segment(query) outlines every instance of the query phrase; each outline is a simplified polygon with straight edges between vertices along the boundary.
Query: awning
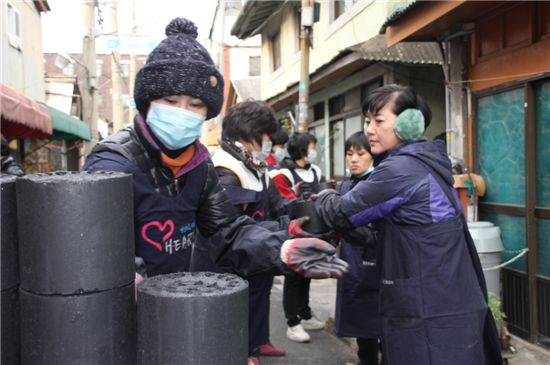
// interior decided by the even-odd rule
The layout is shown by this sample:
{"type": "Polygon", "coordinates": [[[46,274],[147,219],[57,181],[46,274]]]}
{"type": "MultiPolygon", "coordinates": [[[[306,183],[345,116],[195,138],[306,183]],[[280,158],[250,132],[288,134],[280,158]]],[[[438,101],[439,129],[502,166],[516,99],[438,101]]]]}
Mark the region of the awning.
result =
{"type": "Polygon", "coordinates": [[[40,103],[46,107],[51,117],[53,129],[53,134],[48,138],[52,140],[64,140],[69,141],[79,139],[89,141],[91,140],[91,134],[90,129],[86,123],[75,117],[61,111],[46,104],[40,103]]]}
{"type": "Polygon", "coordinates": [[[52,128],[51,119],[46,107],[7,86],[0,84],[0,92],[1,132],[3,136],[9,139],[14,138],[35,138],[44,139],[49,137],[52,133],[52,128]]]}
{"type": "Polygon", "coordinates": [[[359,52],[364,59],[372,61],[392,62],[406,64],[443,64],[443,58],[441,50],[437,42],[406,42],[397,44],[391,47],[387,47],[386,42],[386,37],[383,35],[378,35],[370,39],[357,45],[350,47],[351,50],[359,52]]]}
{"type": "Polygon", "coordinates": [[[454,35],[458,32],[470,30],[472,28],[462,28],[466,24],[473,24],[478,20],[494,13],[495,9],[506,4],[513,4],[509,1],[477,1],[456,0],[452,1],[413,1],[397,8],[387,19],[380,29],[380,33],[387,35],[388,47],[400,42],[421,41],[434,41],[441,40],[450,35],[454,35]]]}
{"type": "Polygon", "coordinates": [[[278,12],[285,3],[285,1],[275,1],[265,0],[261,1],[257,0],[248,0],[240,12],[231,30],[231,35],[236,36],[242,40],[260,33],[262,28],[272,16],[278,12]]]}
{"type": "MultiPolygon", "coordinates": [[[[310,75],[310,93],[312,94],[345,78],[362,69],[372,62],[388,62],[405,64],[438,65],[443,63],[441,51],[437,43],[433,42],[411,42],[400,44],[390,48],[386,47],[385,35],[378,35],[366,41],[344,49],[330,61],[318,68],[315,72],[310,75]]],[[[266,100],[271,107],[277,111],[289,104],[298,97],[298,81],[293,84],[288,86],[286,90],[266,100]]]]}

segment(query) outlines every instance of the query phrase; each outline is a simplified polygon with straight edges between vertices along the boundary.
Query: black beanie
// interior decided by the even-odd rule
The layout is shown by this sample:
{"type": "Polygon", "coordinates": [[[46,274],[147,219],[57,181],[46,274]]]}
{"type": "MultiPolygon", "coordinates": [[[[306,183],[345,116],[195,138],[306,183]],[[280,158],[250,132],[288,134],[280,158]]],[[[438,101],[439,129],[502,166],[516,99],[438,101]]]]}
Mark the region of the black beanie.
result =
{"type": "Polygon", "coordinates": [[[193,22],[184,18],[175,18],[167,26],[165,32],[167,37],[151,52],[143,68],[137,73],[135,81],[134,98],[138,110],[145,116],[151,101],[155,100],[164,96],[177,95],[188,95],[202,100],[207,106],[207,119],[213,118],[219,114],[223,101],[223,91],[224,85],[223,78],[215,67],[211,58],[207,51],[196,39],[198,34],[197,29],[193,22]]]}

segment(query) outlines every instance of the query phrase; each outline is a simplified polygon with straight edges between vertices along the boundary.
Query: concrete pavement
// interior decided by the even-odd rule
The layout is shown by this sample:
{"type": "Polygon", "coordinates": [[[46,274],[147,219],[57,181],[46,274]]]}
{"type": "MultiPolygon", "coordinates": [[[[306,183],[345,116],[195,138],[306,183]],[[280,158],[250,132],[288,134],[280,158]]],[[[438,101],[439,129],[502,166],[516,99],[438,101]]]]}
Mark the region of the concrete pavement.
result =
{"type": "MultiPolygon", "coordinates": [[[[350,346],[325,330],[307,332],[311,335],[311,343],[297,343],[287,339],[286,332],[287,327],[282,305],[282,280],[277,276],[271,294],[271,307],[270,330],[272,343],[285,349],[287,353],[284,357],[262,357],[262,365],[338,365],[355,364],[356,357],[350,346]]],[[[335,295],[335,280],[312,280],[310,295],[310,306],[318,318],[326,321],[334,311],[333,306],[335,295]]]]}
{"type": "MultiPolygon", "coordinates": [[[[276,277],[271,296],[271,342],[287,350],[287,355],[283,357],[262,357],[262,364],[269,365],[295,364],[300,365],[304,364],[313,365],[348,365],[355,364],[357,360],[353,348],[354,342],[349,339],[340,339],[334,336],[331,329],[331,324],[333,320],[336,291],[336,280],[332,279],[320,280],[312,280],[310,292],[310,306],[317,317],[322,320],[327,321],[327,329],[320,331],[308,331],[312,338],[310,343],[302,344],[291,341],[286,338],[286,323],[282,306],[282,287],[283,277],[276,277]]],[[[546,349],[523,340],[513,335],[510,342],[519,351],[514,355],[504,352],[509,365],[550,365],[550,350],[546,349]]]]}
{"type": "Polygon", "coordinates": [[[512,335],[511,344],[517,349],[517,353],[513,355],[506,352],[504,352],[504,357],[508,359],[508,365],[546,365],[550,364],[550,351],[540,346],[535,345],[522,339],[512,335]]]}

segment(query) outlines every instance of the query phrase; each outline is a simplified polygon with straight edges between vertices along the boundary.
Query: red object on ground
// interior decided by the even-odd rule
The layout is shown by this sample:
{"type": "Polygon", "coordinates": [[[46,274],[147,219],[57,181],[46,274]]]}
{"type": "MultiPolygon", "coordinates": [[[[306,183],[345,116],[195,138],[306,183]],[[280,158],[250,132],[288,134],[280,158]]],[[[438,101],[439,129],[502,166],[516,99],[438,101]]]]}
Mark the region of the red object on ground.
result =
{"type": "Polygon", "coordinates": [[[265,344],[264,344],[259,347],[259,352],[261,356],[283,356],[287,353],[281,348],[275,346],[269,342],[265,344]]]}

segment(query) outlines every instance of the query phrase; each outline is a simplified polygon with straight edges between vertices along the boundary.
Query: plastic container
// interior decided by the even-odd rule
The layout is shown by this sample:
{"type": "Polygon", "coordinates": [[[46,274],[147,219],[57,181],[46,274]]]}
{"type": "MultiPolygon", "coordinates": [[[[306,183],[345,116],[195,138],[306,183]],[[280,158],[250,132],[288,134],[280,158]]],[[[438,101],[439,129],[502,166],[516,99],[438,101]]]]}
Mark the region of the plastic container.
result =
{"type": "Polygon", "coordinates": [[[497,266],[501,263],[501,253],[504,249],[501,238],[501,233],[499,227],[490,222],[469,222],[468,227],[469,231],[473,239],[483,269],[488,291],[491,292],[500,298],[500,269],[485,271],[485,269],[497,266]]]}

